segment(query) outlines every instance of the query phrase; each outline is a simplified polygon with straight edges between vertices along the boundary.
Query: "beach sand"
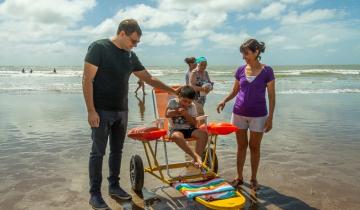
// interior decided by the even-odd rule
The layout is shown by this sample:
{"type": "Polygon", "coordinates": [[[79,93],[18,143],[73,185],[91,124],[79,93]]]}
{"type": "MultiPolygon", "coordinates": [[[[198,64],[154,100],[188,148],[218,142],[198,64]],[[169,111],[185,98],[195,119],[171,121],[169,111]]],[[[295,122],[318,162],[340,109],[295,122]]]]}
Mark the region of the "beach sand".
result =
{"type": "MultiPolygon", "coordinates": [[[[336,94],[295,95],[279,95],[278,99],[273,131],[263,137],[261,160],[258,176],[261,188],[258,194],[259,202],[255,205],[251,204],[248,194],[244,193],[247,198],[246,209],[360,209],[360,201],[358,197],[360,190],[360,179],[358,175],[360,168],[360,132],[358,120],[360,116],[360,112],[356,104],[360,104],[360,94],[336,94]]],[[[18,93],[1,93],[0,110],[0,210],[25,209],[30,210],[91,209],[88,203],[88,160],[91,142],[84,102],[81,94],[64,94],[36,92],[30,94],[18,93]]],[[[129,175],[129,163],[132,154],[144,155],[142,144],[126,138],[121,171],[121,185],[134,196],[132,202],[121,202],[111,199],[107,194],[107,155],[104,160],[102,193],[112,209],[178,209],[182,206],[186,209],[206,209],[186,199],[172,188],[158,188],[165,185],[146,174],[144,196],[150,204],[144,208],[144,200],[131,191],[129,175]],[[155,192],[157,199],[151,199],[155,192]]],[[[218,143],[219,173],[223,177],[231,181],[236,175],[236,150],[235,135],[221,137],[218,143]]],[[[130,115],[128,128],[131,128],[153,120],[151,95],[146,95],[145,112],[143,122],[139,111],[138,102],[131,92],[129,98],[130,115]]],[[[231,104],[227,105],[223,114],[215,114],[215,105],[224,95],[210,94],[205,111],[210,115],[210,121],[229,121],[231,113],[231,104]]],[[[184,154],[171,144],[169,154],[172,160],[177,161],[184,160],[184,154]]],[[[249,181],[250,175],[249,154],[244,171],[245,182],[249,181]]]]}

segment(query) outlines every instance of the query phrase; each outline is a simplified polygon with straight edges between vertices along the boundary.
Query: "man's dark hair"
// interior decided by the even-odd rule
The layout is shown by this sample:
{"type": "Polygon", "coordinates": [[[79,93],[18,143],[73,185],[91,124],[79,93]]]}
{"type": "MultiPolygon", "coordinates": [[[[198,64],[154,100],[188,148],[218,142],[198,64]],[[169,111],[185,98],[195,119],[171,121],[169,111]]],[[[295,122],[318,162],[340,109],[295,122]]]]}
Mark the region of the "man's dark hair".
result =
{"type": "Polygon", "coordinates": [[[129,36],[133,33],[135,32],[140,36],[142,35],[142,31],[138,23],[135,19],[126,19],[122,21],[121,21],[118,27],[117,34],[118,34],[122,31],[124,31],[127,36],[129,36]]]}
{"type": "Polygon", "coordinates": [[[181,88],[180,91],[179,95],[180,97],[189,99],[194,100],[196,96],[196,93],[194,89],[190,86],[185,86],[181,88]]]}

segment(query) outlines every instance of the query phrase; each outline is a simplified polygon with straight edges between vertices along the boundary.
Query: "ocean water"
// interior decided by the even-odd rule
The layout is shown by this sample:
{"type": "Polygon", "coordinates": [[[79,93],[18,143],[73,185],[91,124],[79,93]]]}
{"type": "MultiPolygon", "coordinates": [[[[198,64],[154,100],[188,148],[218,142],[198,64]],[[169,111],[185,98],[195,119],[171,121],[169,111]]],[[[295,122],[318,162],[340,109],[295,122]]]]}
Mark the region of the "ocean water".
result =
{"type": "MultiPolygon", "coordinates": [[[[360,93],[360,87],[359,83],[360,75],[360,65],[336,65],[331,66],[273,66],[277,80],[277,94],[312,94],[327,93],[331,94],[352,93],[360,93]]],[[[27,73],[21,73],[22,67],[6,66],[0,66],[0,92],[26,92],[37,91],[70,92],[77,93],[81,92],[81,87],[82,67],[76,66],[72,67],[70,66],[56,67],[57,74],[52,73],[53,67],[35,66],[26,68],[27,73]],[[29,74],[30,68],[33,69],[33,73],[29,74]]],[[[215,83],[214,93],[225,94],[232,87],[233,81],[233,76],[237,66],[209,66],[208,70],[212,79],[215,83]]],[[[182,84],[184,80],[185,67],[157,67],[148,67],[151,74],[171,84],[182,84]]],[[[136,84],[133,78],[129,83],[133,89],[136,84]]]]}
{"type": "MultiPolygon", "coordinates": [[[[262,143],[259,181],[262,186],[259,195],[259,204],[254,207],[248,201],[245,209],[360,209],[358,195],[360,191],[360,179],[358,175],[360,168],[360,65],[343,66],[274,66],[276,81],[277,99],[273,130],[264,136],[262,143]]],[[[87,164],[91,143],[86,111],[81,90],[82,67],[56,67],[58,73],[52,74],[53,67],[32,66],[33,74],[29,73],[30,67],[26,68],[27,73],[21,73],[22,67],[1,66],[0,71],[0,209],[62,209],[88,209],[88,183],[87,164]]],[[[216,67],[209,66],[210,76],[215,83],[215,89],[208,97],[205,109],[211,121],[229,121],[233,102],[229,102],[221,114],[215,112],[216,105],[230,89],[234,80],[233,74],[237,67],[220,66],[216,67]]],[[[149,123],[154,119],[151,94],[136,97],[133,92],[136,87],[136,78],[131,76],[129,98],[129,128],[149,123]]],[[[219,170],[222,177],[231,180],[236,176],[236,143],[234,135],[220,136],[218,144],[219,170]]],[[[129,161],[132,154],[144,155],[142,145],[138,142],[126,138],[121,173],[121,185],[130,192],[129,179],[129,161]]],[[[149,67],[151,74],[170,84],[181,84],[184,80],[184,67],[155,67],[149,67]]],[[[133,192],[134,200],[131,204],[115,202],[106,195],[107,185],[103,184],[103,192],[106,200],[113,209],[138,209],[144,204],[133,192]]],[[[185,157],[175,146],[170,147],[171,158],[180,161],[185,157]]],[[[145,186],[149,189],[157,187],[162,184],[146,175],[145,186]]],[[[244,168],[245,182],[250,178],[249,155],[244,168]]],[[[169,209],[168,200],[155,209],[169,209]]],[[[104,183],[106,183],[107,165],[104,161],[104,183]]],[[[150,93],[150,87],[146,86],[146,91],[150,93]]]]}

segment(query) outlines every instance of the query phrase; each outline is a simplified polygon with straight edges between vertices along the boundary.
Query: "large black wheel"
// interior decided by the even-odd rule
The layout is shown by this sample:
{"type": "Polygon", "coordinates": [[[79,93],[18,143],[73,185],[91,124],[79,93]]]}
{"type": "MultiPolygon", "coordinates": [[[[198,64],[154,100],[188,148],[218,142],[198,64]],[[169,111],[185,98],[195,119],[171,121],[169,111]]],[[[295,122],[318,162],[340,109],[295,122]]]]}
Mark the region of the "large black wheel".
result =
{"type": "MultiPolygon", "coordinates": [[[[211,162],[209,157],[210,155],[212,159],[213,156],[213,152],[214,153],[213,149],[210,149],[206,163],[207,167],[211,168],[212,166],[212,162],[211,162]]],[[[218,173],[218,159],[216,153],[215,154],[215,159],[213,169],[215,173],[218,173]]],[[[205,151],[202,156],[203,161],[205,158],[206,151],[205,151]]]]}
{"type": "Polygon", "coordinates": [[[141,192],[144,184],[144,169],[142,160],[140,156],[138,155],[134,155],[131,157],[130,166],[130,177],[132,188],[135,192],[141,192]]]}

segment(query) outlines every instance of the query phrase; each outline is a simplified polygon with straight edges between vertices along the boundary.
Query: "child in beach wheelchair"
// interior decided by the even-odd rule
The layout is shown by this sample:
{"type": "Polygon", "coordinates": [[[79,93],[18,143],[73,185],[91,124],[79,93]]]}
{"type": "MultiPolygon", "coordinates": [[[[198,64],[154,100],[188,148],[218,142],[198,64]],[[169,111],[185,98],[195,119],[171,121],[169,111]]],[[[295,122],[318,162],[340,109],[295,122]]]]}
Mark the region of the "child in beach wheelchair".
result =
{"type": "Polygon", "coordinates": [[[193,162],[196,167],[201,167],[202,163],[202,159],[201,156],[203,153],[207,143],[208,133],[196,127],[196,118],[197,114],[196,107],[193,101],[196,97],[196,92],[192,87],[188,86],[183,86],[180,91],[178,97],[169,100],[166,111],[166,117],[171,119],[170,122],[170,139],[178,145],[182,150],[188,154],[194,159],[193,162]],[[196,138],[196,146],[194,152],[190,147],[185,140],[191,138],[196,138]]]}

